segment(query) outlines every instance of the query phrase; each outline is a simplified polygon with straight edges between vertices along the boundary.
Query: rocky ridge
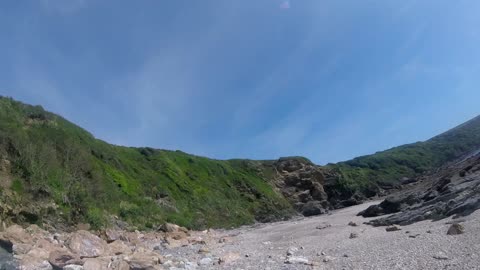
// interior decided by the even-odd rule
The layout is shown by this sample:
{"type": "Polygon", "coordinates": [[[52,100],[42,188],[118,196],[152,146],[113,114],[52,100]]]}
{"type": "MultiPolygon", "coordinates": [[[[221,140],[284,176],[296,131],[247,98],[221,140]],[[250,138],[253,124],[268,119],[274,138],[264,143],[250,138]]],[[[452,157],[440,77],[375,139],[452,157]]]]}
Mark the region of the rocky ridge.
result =
{"type": "Polygon", "coordinates": [[[358,214],[365,217],[372,217],[393,214],[391,215],[370,221],[369,224],[376,226],[380,226],[396,224],[405,225],[428,219],[437,220],[452,216],[456,218],[470,214],[480,208],[480,154],[476,150],[474,153],[465,156],[440,168],[432,174],[416,178],[400,192],[387,198],[379,204],[371,206],[358,214]]]}

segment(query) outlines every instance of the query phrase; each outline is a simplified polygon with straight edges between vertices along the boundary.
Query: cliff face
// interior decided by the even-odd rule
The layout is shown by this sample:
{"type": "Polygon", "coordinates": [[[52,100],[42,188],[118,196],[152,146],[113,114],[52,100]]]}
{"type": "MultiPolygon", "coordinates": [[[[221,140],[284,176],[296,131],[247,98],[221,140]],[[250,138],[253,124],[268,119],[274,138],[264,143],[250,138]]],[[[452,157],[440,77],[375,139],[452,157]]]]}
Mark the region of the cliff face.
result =
{"type": "Polygon", "coordinates": [[[315,165],[309,161],[303,158],[282,158],[274,163],[276,174],[274,181],[275,185],[280,189],[282,193],[290,202],[298,212],[306,216],[316,215],[325,213],[330,207],[327,195],[323,187],[325,180],[321,167],[315,165]]]}

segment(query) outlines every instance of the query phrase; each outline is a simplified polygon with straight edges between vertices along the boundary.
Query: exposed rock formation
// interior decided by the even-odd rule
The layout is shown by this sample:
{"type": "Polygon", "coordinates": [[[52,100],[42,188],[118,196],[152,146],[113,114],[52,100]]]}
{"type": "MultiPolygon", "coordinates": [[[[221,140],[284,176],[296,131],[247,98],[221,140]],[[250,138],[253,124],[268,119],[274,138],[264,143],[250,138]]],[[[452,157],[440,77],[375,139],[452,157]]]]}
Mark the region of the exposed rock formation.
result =
{"type": "Polygon", "coordinates": [[[296,210],[306,216],[318,215],[326,213],[330,208],[326,192],[324,190],[323,186],[325,179],[321,168],[315,165],[305,158],[295,157],[291,157],[287,158],[281,158],[273,164],[276,171],[275,183],[284,195],[294,206],[296,210]]]}
{"type": "Polygon", "coordinates": [[[421,178],[416,185],[406,188],[403,192],[385,199],[382,203],[370,207],[358,214],[367,217],[371,217],[394,213],[393,215],[370,221],[370,224],[377,226],[396,224],[405,225],[427,219],[437,220],[454,215],[456,217],[468,215],[480,208],[480,155],[477,153],[476,155],[463,158],[456,162],[451,163],[443,167],[432,174],[421,178]]]}

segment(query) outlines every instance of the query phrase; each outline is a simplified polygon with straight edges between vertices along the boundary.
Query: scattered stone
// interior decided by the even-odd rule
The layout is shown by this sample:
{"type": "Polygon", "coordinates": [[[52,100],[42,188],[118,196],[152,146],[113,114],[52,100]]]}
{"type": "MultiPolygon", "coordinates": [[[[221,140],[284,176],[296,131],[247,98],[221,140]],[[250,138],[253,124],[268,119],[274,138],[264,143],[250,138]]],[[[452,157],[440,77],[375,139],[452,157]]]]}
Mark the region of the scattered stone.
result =
{"type": "Polygon", "coordinates": [[[451,225],[447,232],[447,235],[456,235],[463,234],[465,231],[464,226],[458,223],[455,223],[451,225]]]}
{"type": "Polygon", "coordinates": [[[349,237],[351,239],[358,238],[358,234],[356,233],[351,233],[349,237]]]}
{"type": "Polygon", "coordinates": [[[330,256],[325,256],[325,259],[324,257],[323,262],[326,262],[324,263],[329,262],[330,262],[334,260],[334,258],[330,256]]]}
{"type": "Polygon", "coordinates": [[[418,238],[416,237],[420,236],[420,234],[416,234],[414,235],[409,235],[409,238],[418,238]]]}
{"type": "Polygon", "coordinates": [[[228,253],[221,257],[219,261],[220,264],[230,264],[237,260],[241,257],[239,253],[234,253],[230,252],[232,253],[228,253]]]}
{"type": "Polygon", "coordinates": [[[438,260],[447,260],[449,259],[446,255],[442,254],[439,254],[435,255],[432,257],[438,260]]]}
{"type": "Polygon", "coordinates": [[[208,248],[204,247],[203,247],[199,249],[198,252],[200,254],[205,254],[210,253],[210,250],[208,248]]]}
{"type": "Polygon", "coordinates": [[[320,230],[325,229],[331,227],[331,224],[325,223],[320,225],[319,225],[315,228],[320,230]]]}
{"type": "Polygon", "coordinates": [[[352,221],[351,221],[347,224],[350,226],[354,227],[358,226],[358,224],[352,221]]]}
{"type": "Polygon", "coordinates": [[[433,232],[430,230],[428,230],[425,232],[431,234],[433,232]]]}
{"type": "Polygon", "coordinates": [[[287,258],[284,263],[287,264],[298,264],[309,265],[309,260],[303,257],[287,257],[287,258]]]}
{"type": "Polygon", "coordinates": [[[203,266],[213,265],[213,261],[212,259],[207,257],[208,258],[205,258],[201,259],[198,263],[198,265],[203,266]]]}
{"type": "Polygon", "coordinates": [[[298,248],[294,247],[290,247],[287,251],[287,256],[293,256],[297,251],[298,253],[298,248]]]}
{"type": "Polygon", "coordinates": [[[386,231],[389,232],[398,231],[402,229],[400,227],[396,225],[393,225],[388,227],[387,226],[386,231]]]}
{"type": "Polygon", "coordinates": [[[344,254],[343,257],[348,258],[349,256],[350,255],[344,254]]]}

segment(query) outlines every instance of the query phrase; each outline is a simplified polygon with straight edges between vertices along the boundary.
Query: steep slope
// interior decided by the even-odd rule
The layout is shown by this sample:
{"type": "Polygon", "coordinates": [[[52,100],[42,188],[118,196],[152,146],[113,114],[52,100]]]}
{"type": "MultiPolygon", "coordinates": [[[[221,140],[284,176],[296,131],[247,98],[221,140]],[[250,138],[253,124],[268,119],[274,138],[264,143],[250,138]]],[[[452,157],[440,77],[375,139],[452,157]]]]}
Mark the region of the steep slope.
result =
{"type": "Polygon", "coordinates": [[[258,161],[240,160],[219,161],[191,155],[178,151],[167,151],[148,148],[133,148],[114,146],[96,139],[92,135],[62,118],[46,111],[38,106],[34,107],[6,98],[0,98],[0,172],[1,194],[0,215],[16,222],[49,222],[54,225],[87,222],[97,227],[122,220],[142,228],[155,226],[161,222],[168,221],[195,228],[236,226],[257,220],[266,221],[289,217],[293,212],[291,206],[264,178],[263,173],[269,173],[258,161]]]}
{"type": "Polygon", "coordinates": [[[343,162],[336,164],[329,164],[325,167],[336,173],[339,178],[329,182],[326,188],[329,196],[345,200],[356,194],[369,197],[378,194],[383,195],[385,190],[393,189],[403,184],[413,181],[413,177],[424,174],[460,157],[466,153],[480,149],[480,116],[471,120],[442,134],[424,142],[419,142],[397,147],[371,155],[355,158],[349,161],[343,162]]]}

